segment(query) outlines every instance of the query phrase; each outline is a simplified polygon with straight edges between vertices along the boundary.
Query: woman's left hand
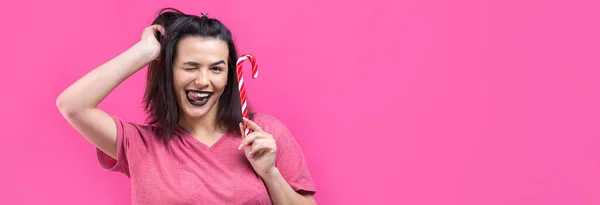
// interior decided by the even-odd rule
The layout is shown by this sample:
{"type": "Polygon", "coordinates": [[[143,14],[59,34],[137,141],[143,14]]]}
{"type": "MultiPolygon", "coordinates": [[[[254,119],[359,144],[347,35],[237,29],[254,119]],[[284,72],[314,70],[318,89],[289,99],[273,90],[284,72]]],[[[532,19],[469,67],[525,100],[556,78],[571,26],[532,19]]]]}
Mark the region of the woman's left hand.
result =
{"type": "Polygon", "coordinates": [[[248,128],[252,131],[247,137],[245,134],[242,123],[240,123],[240,130],[242,134],[242,143],[238,149],[244,148],[246,158],[248,159],[252,166],[254,170],[259,176],[263,178],[274,171],[276,169],[274,165],[276,156],[277,146],[275,141],[272,135],[265,132],[255,123],[248,119],[244,118],[244,122],[248,125],[248,128]]]}

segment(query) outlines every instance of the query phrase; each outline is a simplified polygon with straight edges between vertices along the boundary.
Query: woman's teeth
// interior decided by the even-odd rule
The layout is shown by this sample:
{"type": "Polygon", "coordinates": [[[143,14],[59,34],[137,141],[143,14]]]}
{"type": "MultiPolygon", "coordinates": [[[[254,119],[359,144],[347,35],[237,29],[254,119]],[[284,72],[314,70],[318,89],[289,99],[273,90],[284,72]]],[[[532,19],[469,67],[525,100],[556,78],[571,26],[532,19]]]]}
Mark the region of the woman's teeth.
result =
{"type": "Polygon", "coordinates": [[[196,97],[203,98],[203,97],[207,97],[210,95],[207,93],[195,93],[196,95],[196,97]]]}
{"type": "Polygon", "coordinates": [[[193,91],[189,90],[191,91],[186,91],[187,93],[187,97],[189,101],[192,105],[201,106],[207,103],[212,93],[210,92],[205,92],[193,91]]]}

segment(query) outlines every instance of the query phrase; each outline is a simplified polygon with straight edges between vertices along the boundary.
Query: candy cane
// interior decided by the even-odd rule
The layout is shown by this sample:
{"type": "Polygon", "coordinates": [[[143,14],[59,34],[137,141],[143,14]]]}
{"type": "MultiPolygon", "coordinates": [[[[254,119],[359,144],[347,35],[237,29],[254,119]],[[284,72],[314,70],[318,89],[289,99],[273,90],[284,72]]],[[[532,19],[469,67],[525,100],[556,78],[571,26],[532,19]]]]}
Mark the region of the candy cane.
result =
{"type": "MultiPolygon", "coordinates": [[[[255,80],[258,76],[257,64],[254,56],[253,56],[249,54],[245,54],[238,58],[236,65],[237,71],[238,86],[240,93],[240,101],[242,106],[241,108],[242,114],[244,118],[249,118],[248,115],[247,99],[245,89],[243,76],[242,67],[243,61],[248,60],[251,62],[252,66],[252,76],[255,80]]],[[[245,122],[244,125],[245,134],[248,135],[250,131],[247,126],[245,122]]]]}

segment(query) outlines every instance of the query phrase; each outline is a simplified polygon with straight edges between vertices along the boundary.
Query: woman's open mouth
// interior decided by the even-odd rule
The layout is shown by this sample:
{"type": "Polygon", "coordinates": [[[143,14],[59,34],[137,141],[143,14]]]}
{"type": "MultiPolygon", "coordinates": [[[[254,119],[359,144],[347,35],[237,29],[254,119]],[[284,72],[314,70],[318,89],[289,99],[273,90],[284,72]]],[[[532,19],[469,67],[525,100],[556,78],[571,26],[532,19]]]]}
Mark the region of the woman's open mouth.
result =
{"type": "Polygon", "coordinates": [[[190,103],[191,104],[197,106],[202,106],[206,104],[212,95],[212,92],[201,91],[193,90],[186,90],[186,94],[187,98],[190,103]]]}

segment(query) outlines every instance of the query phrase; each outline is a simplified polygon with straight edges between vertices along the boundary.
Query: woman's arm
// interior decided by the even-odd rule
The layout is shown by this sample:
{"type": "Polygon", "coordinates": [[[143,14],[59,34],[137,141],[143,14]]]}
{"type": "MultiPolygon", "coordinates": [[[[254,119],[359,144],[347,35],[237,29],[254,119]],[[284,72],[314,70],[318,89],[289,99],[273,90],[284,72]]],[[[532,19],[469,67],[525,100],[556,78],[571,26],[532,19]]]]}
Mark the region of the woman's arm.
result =
{"type": "Polygon", "coordinates": [[[129,49],[107,62],[91,71],[71,85],[58,96],[56,104],[63,117],[81,134],[89,141],[98,148],[112,157],[116,159],[116,136],[117,138],[116,126],[110,115],[97,108],[98,104],[115,88],[122,82],[157,57],[160,51],[160,45],[155,36],[155,32],[158,31],[164,34],[163,27],[156,25],[144,29],[141,40],[129,49]]]}
{"type": "Polygon", "coordinates": [[[267,187],[269,193],[274,205],[315,205],[317,204],[315,200],[312,195],[302,195],[292,189],[292,188],[287,182],[276,167],[269,173],[262,177],[263,180],[267,187]]]}

